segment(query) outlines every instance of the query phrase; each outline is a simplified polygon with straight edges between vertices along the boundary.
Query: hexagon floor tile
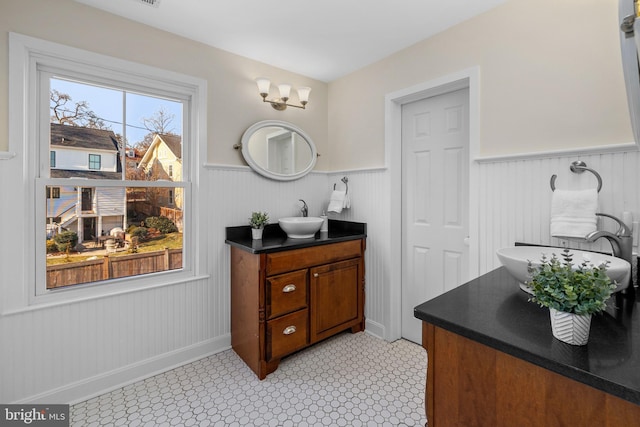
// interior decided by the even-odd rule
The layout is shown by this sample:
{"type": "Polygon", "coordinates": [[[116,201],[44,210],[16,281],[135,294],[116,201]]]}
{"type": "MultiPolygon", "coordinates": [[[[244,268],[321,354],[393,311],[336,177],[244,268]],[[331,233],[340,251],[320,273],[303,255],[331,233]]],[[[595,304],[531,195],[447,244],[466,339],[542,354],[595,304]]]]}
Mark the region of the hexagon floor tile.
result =
{"type": "Polygon", "coordinates": [[[344,333],[328,339],[282,360],[278,369],[261,382],[232,350],[222,352],[72,406],[71,411],[71,426],[296,426],[424,426],[426,421],[424,413],[424,393],[427,357],[423,347],[402,339],[391,344],[362,332],[356,334],[344,333]]]}

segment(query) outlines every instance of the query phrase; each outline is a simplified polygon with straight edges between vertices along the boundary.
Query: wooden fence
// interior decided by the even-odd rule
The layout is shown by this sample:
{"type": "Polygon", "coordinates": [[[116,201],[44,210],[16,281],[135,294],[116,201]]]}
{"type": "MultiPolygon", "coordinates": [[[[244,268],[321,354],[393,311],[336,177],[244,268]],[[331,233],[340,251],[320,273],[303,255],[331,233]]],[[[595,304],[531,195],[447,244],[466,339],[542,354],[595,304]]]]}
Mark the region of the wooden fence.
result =
{"type": "Polygon", "coordinates": [[[143,253],[139,253],[120,256],[105,256],[101,259],[91,260],[48,266],[46,271],[47,289],[92,282],[152,273],[182,268],[182,249],[165,249],[165,250],[143,253]]]}

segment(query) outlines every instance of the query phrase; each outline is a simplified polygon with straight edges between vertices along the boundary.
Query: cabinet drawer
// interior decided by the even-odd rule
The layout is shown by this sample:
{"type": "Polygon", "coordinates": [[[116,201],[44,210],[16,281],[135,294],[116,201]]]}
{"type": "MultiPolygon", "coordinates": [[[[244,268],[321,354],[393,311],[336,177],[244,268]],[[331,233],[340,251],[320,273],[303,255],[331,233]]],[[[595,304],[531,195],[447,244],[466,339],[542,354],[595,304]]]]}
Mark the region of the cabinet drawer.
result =
{"type": "Polygon", "coordinates": [[[300,349],[304,347],[308,344],[308,310],[304,309],[278,318],[267,322],[267,341],[266,356],[267,360],[276,359],[300,349]]]}
{"type": "Polygon", "coordinates": [[[266,311],[267,319],[269,319],[307,307],[307,280],[308,270],[305,269],[267,278],[267,283],[266,290],[267,294],[266,303],[266,311]]]}
{"type": "Polygon", "coordinates": [[[301,269],[353,258],[361,256],[362,252],[362,240],[349,241],[293,250],[278,252],[267,254],[266,261],[266,271],[267,275],[272,275],[282,273],[296,269],[301,269]]]}

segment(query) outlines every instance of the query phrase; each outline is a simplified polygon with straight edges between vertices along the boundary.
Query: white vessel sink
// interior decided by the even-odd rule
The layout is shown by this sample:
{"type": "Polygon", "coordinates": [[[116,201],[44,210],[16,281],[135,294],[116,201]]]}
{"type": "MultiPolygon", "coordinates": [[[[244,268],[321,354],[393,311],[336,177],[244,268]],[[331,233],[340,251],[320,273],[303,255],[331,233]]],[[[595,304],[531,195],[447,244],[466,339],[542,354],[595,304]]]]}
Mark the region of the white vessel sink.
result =
{"type": "MultiPolygon", "coordinates": [[[[563,249],[550,247],[538,246],[517,246],[499,249],[496,253],[501,263],[509,272],[513,276],[522,284],[531,279],[528,272],[528,264],[530,260],[533,266],[539,266],[541,257],[544,253],[549,260],[554,253],[562,262],[563,249]]],[[[585,261],[596,266],[608,261],[607,276],[618,285],[616,291],[622,290],[628,284],[631,273],[631,265],[625,260],[608,255],[585,251],[570,249],[570,253],[574,255],[572,259],[575,269],[585,261]]],[[[526,287],[520,286],[526,291],[526,287]]]]}
{"type": "Polygon", "coordinates": [[[317,217],[285,217],[278,220],[280,226],[289,238],[296,238],[300,239],[305,238],[312,238],[321,227],[324,219],[317,217]]]}

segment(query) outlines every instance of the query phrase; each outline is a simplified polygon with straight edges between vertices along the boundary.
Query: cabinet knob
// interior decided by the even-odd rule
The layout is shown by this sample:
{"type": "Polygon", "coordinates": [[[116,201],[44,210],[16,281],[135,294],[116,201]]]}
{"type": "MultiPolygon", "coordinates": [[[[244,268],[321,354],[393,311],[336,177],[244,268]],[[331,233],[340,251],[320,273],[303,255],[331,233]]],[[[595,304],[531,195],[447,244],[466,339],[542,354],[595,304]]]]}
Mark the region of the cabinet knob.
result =
{"type": "Polygon", "coordinates": [[[293,284],[289,284],[285,286],[284,286],[282,290],[283,293],[288,293],[292,292],[296,290],[296,286],[293,284]]]}
{"type": "Polygon", "coordinates": [[[283,334],[285,335],[289,335],[295,333],[296,331],[297,330],[295,326],[292,325],[287,327],[283,330],[283,334]]]}
{"type": "Polygon", "coordinates": [[[313,276],[314,277],[316,278],[320,276],[319,275],[318,273],[314,273],[313,276]]]}

